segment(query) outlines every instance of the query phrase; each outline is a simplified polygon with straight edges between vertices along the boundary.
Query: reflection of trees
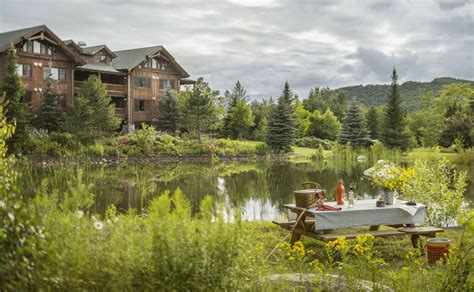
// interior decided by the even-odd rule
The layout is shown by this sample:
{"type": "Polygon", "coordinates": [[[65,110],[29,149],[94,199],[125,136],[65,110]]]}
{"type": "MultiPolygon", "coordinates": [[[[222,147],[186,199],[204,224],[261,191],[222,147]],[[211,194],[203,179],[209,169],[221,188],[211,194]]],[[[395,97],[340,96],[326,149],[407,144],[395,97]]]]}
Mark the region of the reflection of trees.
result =
{"type": "Polygon", "coordinates": [[[285,203],[294,202],[293,191],[299,188],[301,183],[308,181],[314,181],[320,183],[327,191],[329,200],[334,200],[338,179],[343,177],[347,189],[351,181],[361,194],[365,191],[371,193],[369,183],[360,181],[365,166],[353,165],[349,168],[326,163],[302,163],[258,161],[256,162],[230,162],[214,164],[204,163],[173,163],[156,165],[152,164],[145,164],[102,166],[87,164],[65,168],[56,166],[47,168],[27,166],[24,174],[21,178],[22,189],[35,189],[44,177],[48,179],[48,187],[52,189],[65,190],[67,186],[66,182],[75,176],[78,168],[83,169],[85,183],[95,183],[94,191],[97,196],[94,211],[104,213],[108,205],[113,204],[117,206],[119,210],[127,210],[132,207],[138,211],[147,206],[150,200],[167,190],[175,191],[179,187],[192,204],[193,211],[197,211],[200,202],[205,195],[211,195],[216,201],[222,202],[226,196],[233,207],[247,206],[254,202],[278,206],[281,201],[285,203]],[[224,188],[223,192],[218,192],[218,178],[224,181],[224,188]]]}

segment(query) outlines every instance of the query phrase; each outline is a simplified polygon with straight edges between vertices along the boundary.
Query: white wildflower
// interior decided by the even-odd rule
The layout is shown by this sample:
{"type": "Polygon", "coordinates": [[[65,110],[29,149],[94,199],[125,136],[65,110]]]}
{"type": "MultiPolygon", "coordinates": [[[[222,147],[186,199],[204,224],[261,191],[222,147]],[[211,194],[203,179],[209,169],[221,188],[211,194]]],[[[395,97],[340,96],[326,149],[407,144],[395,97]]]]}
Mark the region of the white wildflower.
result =
{"type": "Polygon", "coordinates": [[[78,218],[82,218],[84,216],[84,212],[82,210],[78,210],[76,211],[76,215],[78,218]]]}
{"type": "Polygon", "coordinates": [[[108,224],[112,224],[112,221],[109,219],[107,219],[106,222],[108,224]]]}
{"type": "Polygon", "coordinates": [[[11,222],[14,222],[15,218],[13,214],[12,213],[8,213],[8,216],[11,222]]]}
{"type": "Polygon", "coordinates": [[[119,221],[118,217],[114,217],[113,220],[115,223],[119,221]]]}
{"type": "Polygon", "coordinates": [[[94,222],[94,228],[97,230],[102,230],[104,226],[105,225],[101,222],[99,221],[95,221],[97,222],[94,222]]]}
{"type": "Polygon", "coordinates": [[[97,222],[98,221],[94,215],[91,216],[92,221],[97,222]]]}
{"type": "Polygon", "coordinates": [[[4,201],[0,200],[0,208],[4,208],[6,205],[4,201]]]}

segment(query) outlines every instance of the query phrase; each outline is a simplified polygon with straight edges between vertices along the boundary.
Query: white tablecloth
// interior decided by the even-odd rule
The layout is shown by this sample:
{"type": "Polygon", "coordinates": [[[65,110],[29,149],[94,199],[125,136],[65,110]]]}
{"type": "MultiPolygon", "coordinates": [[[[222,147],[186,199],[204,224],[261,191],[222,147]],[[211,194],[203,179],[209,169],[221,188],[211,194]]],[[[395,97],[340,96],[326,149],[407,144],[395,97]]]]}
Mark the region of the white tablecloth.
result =
{"type": "MultiPolygon", "coordinates": [[[[376,199],[370,200],[357,200],[354,208],[348,208],[347,203],[343,206],[341,211],[317,211],[313,208],[308,210],[315,219],[315,230],[319,230],[343,228],[358,226],[389,225],[404,224],[412,224],[419,225],[424,223],[426,206],[418,203],[417,206],[407,206],[403,201],[397,201],[392,205],[384,207],[376,207],[376,199]]],[[[290,211],[289,220],[296,220],[296,214],[290,211]]],[[[325,202],[326,205],[337,207],[336,202],[325,202]]]]}

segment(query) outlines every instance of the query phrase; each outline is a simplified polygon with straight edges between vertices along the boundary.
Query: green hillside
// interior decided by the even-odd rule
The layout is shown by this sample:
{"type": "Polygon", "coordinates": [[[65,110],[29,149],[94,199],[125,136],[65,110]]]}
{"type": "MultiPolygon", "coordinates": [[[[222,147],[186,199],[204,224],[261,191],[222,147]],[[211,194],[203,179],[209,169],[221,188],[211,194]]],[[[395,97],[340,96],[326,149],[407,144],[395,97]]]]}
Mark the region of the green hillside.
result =
{"type": "MultiPolygon", "coordinates": [[[[404,107],[408,110],[415,110],[420,108],[420,97],[425,93],[430,93],[434,96],[438,95],[439,91],[446,85],[453,83],[464,82],[468,82],[474,85],[474,81],[465,80],[446,77],[437,78],[430,82],[423,82],[407,81],[400,86],[400,92],[401,96],[404,101],[404,107]]],[[[377,106],[385,103],[385,99],[389,91],[389,85],[360,85],[356,86],[352,86],[344,87],[334,90],[337,93],[344,92],[350,101],[356,101],[364,105],[372,106],[371,105],[377,106]]]]}

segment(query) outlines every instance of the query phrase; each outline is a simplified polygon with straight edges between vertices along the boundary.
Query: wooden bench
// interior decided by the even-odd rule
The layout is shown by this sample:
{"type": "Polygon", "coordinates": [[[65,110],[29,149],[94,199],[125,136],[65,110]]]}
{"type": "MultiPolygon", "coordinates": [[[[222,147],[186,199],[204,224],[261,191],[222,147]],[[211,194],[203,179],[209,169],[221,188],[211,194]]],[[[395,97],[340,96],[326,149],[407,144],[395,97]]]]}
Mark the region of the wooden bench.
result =
{"type": "MultiPolygon", "coordinates": [[[[370,234],[376,237],[402,236],[409,235],[411,236],[411,241],[414,248],[417,248],[419,244],[419,236],[436,237],[436,233],[445,231],[442,228],[431,227],[397,226],[399,225],[391,226],[398,228],[391,230],[378,230],[378,226],[371,226],[368,231],[363,230],[356,232],[339,234],[331,233],[331,230],[322,231],[322,233],[316,233],[313,229],[315,220],[305,220],[303,227],[301,220],[299,225],[294,228],[296,221],[288,221],[276,220],[272,222],[283,228],[291,231],[295,234],[307,236],[324,242],[328,242],[333,241],[340,237],[343,237],[347,239],[354,239],[359,235],[370,234]]],[[[294,235],[291,243],[294,243],[294,235]]]]}

